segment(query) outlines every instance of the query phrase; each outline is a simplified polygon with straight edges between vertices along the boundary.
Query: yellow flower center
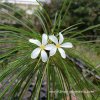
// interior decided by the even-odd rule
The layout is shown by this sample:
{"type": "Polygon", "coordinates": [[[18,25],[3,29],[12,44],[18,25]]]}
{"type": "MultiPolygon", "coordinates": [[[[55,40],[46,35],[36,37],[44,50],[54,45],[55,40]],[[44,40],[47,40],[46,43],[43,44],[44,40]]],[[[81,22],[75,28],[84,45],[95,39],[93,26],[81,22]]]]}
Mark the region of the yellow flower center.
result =
{"type": "Polygon", "coordinates": [[[56,44],[56,47],[59,48],[62,46],[60,44],[56,44]]]}
{"type": "Polygon", "coordinates": [[[42,45],[40,46],[41,50],[44,50],[46,48],[44,47],[46,46],[42,45]]]}

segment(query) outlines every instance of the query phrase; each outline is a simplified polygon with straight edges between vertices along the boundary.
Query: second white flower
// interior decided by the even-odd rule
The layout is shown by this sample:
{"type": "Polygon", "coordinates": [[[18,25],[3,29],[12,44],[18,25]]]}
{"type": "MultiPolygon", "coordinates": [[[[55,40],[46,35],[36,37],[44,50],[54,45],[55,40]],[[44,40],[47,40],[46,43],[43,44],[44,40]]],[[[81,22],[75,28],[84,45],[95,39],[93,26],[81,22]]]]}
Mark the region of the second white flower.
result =
{"type": "Polygon", "coordinates": [[[72,48],[73,46],[71,42],[67,42],[63,43],[64,39],[63,35],[60,33],[59,34],[59,39],[56,39],[58,38],[53,35],[49,36],[49,39],[55,44],[50,44],[46,47],[49,51],[50,49],[50,56],[52,56],[56,53],[57,49],[60,53],[62,58],[66,58],[66,54],[64,50],[61,48],[72,48]]]}

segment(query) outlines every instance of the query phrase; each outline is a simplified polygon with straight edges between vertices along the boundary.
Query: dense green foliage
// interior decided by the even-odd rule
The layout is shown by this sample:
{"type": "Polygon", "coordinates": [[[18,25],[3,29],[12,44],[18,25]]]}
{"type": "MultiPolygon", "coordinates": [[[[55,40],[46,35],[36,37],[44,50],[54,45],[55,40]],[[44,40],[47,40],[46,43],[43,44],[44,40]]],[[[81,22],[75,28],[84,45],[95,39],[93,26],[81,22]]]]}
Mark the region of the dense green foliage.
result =
{"type": "MultiPolygon", "coordinates": [[[[66,15],[64,17],[64,22],[62,23],[62,27],[66,28],[65,27],[67,26],[75,24],[75,23],[84,22],[84,27],[82,28],[85,28],[91,25],[99,24],[100,22],[100,12],[99,14],[100,6],[100,1],[98,0],[66,0],[67,3],[66,4],[63,8],[62,14],[61,16],[62,18],[66,11],[66,15]],[[70,2],[70,6],[69,4],[70,2]],[[69,9],[68,7],[69,5],[69,9]]],[[[51,5],[49,5],[45,4],[44,6],[45,8],[48,12],[52,20],[53,19],[55,18],[55,13],[57,12],[59,13],[62,7],[63,1],[64,0],[52,0],[52,1],[51,5]]]]}

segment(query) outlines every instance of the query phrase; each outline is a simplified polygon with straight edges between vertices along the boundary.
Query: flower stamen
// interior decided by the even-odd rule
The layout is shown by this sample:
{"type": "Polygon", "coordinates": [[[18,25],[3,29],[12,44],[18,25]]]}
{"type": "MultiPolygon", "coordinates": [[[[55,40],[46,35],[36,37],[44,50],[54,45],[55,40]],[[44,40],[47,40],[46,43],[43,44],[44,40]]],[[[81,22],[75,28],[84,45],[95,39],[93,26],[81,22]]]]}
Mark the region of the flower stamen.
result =
{"type": "Polygon", "coordinates": [[[56,47],[59,48],[62,46],[60,44],[56,44],[56,47]]]}
{"type": "Polygon", "coordinates": [[[46,46],[42,45],[40,46],[41,50],[44,50],[46,48],[44,47],[46,46]]]}

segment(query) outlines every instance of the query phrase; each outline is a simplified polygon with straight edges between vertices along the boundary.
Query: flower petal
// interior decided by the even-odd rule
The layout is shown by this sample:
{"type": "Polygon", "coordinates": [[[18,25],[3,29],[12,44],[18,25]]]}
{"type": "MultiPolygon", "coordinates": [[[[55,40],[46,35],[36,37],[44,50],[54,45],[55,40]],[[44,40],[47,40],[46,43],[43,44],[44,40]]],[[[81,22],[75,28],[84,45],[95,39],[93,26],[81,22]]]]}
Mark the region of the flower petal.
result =
{"type": "Polygon", "coordinates": [[[31,54],[31,58],[33,59],[37,58],[41,50],[40,48],[36,48],[36,50],[35,48],[31,54]]]}
{"type": "Polygon", "coordinates": [[[40,44],[42,43],[38,40],[34,39],[29,39],[29,42],[36,44],[38,46],[42,45],[40,44]]]}
{"type": "Polygon", "coordinates": [[[42,61],[45,62],[49,59],[48,58],[47,54],[43,49],[41,52],[42,61]]]}
{"type": "Polygon", "coordinates": [[[58,40],[54,35],[50,35],[52,36],[49,36],[49,39],[56,44],[58,44],[58,40]]]}
{"type": "Polygon", "coordinates": [[[61,31],[59,34],[59,44],[61,44],[64,40],[64,38],[62,34],[61,35],[61,31]]]}
{"type": "Polygon", "coordinates": [[[65,42],[67,43],[63,43],[61,46],[61,47],[68,48],[72,48],[73,46],[71,42],[65,42]]]}
{"type": "Polygon", "coordinates": [[[48,37],[47,34],[43,34],[42,37],[42,44],[45,45],[46,45],[48,41],[48,37]]]}
{"type": "Polygon", "coordinates": [[[53,44],[49,44],[45,46],[45,50],[51,50],[56,46],[53,44]]]}
{"type": "Polygon", "coordinates": [[[59,51],[62,57],[62,58],[66,58],[66,56],[65,52],[62,48],[58,48],[59,51]]]}
{"type": "Polygon", "coordinates": [[[50,56],[52,56],[56,53],[57,49],[58,48],[54,47],[50,50],[50,56]]]}

